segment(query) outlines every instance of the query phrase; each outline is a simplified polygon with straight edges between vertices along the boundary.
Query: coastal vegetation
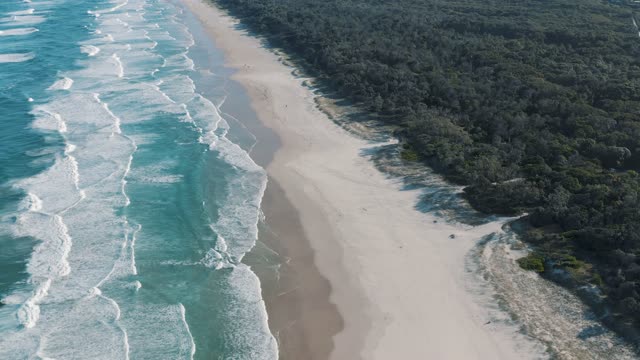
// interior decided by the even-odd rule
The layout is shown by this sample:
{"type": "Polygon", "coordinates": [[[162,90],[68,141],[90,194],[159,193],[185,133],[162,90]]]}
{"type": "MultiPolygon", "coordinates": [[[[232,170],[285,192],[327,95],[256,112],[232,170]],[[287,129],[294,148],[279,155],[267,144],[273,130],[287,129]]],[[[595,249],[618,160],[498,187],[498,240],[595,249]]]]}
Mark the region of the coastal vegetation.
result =
{"type": "Polygon", "coordinates": [[[397,128],[397,134],[405,144],[400,156],[407,161],[422,160],[452,181],[466,186],[465,195],[472,206],[486,213],[509,215],[527,214],[523,238],[535,247],[535,252],[519,261],[520,265],[554,279],[553,272],[565,273],[573,289],[597,286],[598,294],[591,303],[596,310],[606,307],[614,311],[604,320],[627,336],[640,328],[640,45],[633,5],[595,0],[499,1],[481,0],[215,0],[256,32],[266,36],[270,43],[295,56],[299,65],[350,101],[397,128]]]}
{"type": "Polygon", "coordinates": [[[544,258],[540,255],[536,253],[533,253],[528,255],[517,260],[518,263],[523,269],[530,270],[540,273],[544,272],[544,258]]]}

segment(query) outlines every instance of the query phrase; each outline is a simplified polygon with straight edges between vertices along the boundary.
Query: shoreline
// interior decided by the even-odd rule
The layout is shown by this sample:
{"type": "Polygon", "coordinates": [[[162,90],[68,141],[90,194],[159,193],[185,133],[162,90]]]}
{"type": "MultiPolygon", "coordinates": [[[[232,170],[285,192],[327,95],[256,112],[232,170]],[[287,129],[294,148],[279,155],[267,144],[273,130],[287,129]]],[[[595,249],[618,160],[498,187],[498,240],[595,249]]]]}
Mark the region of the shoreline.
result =
{"type": "MultiPolygon", "coordinates": [[[[276,180],[270,176],[261,203],[261,208],[264,218],[259,224],[259,237],[254,248],[246,254],[244,261],[248,264],[260,279],[263,297],[267,311],[269,326],[279,344],[280,359],[298,359],[302,356],[311,359],[327,359],[333,349],[332,337],[343,329],[343,319],[334,304],[330,302],[331,286],[326,278],[321,275],[315,264],[313,251],[300,222],[298,212],[288,200],[283,190],[276,180]]],[[[224,114],[233,116],[235,120],[242,119],[242,125],[256,136],[257,142],[249,152],[253,160],[265,169],[272,162],[275,154],[282,145],[278,136],[257,119],[253,110],[244,107],[251,100],[242,98],[229,98],[221,108],[224,114]]],[[[226,86],[241,87],[237,82],[230,82],[226,86]]],[[[229,92],[241,94],[244,89],[233,89],[229,92]]]]}
{"type": "Polygon", "coordinates": [[[300,272],[314,259],[319,275],[327,281],[322,287],[310,284],[291,301],[272,300],[268,290],[263,289],[272,332],[276,324],[286,324],[282,317],[291,316],[291,308],[281,304],[295,304],[303,315],[294,322],[300,327],[286,337],[277,331],[282,358],[386,359],[391,358],[504,359],[531,358],[535,356],[529,347],[516,340],[517,335],[486,324],[486,312],[471,297],[465,287],[465,256],[482,235],[501,230],[498,222],[471,228],[437,222],[434,216],[416,210],[420,190],[405,190],[398,179],[392,179],[377,170],[366,154],[379,145],[354,137],[338,126],[316,107],[313,93],[257,39],[238,29],[236,21],[212,5],[199,0],[181,0],[200,20],[205,29],[225,56],[225,65],[236,70],[231,78],[245,87],[260,122],[275,133],[282,143],[266,168],[272,185],[268,185],[263,204],[267,226],[276,233],[278,240],[267,245],[277,248],[279,243],[293,265],[290,273],[305,278],[300,272]],[[313,301],[326,295],[336,307],[341,322],[331,318],[330,325],[317,329],[334,312],[330,306],[317,306],[313,301]],[[301,237],[307,238],[309,246],[305,248],[301,237]],[[455,233],[455,242],[448,237],[455,233]]]}

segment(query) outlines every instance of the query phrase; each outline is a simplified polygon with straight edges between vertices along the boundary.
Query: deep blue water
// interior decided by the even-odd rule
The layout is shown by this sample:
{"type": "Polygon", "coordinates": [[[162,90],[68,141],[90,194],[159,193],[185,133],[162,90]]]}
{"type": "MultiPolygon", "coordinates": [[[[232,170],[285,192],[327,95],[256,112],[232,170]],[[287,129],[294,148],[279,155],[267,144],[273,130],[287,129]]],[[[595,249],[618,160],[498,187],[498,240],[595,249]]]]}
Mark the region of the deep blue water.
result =
{"type": "Polygon", "coordinates": [[[28,2],[14,0],[0,2],[0,262],[0,359],[52,358],[59,359],[276,359],[278,347],[268,329],[258,278],[240,261],[256,242],[260,200],[266,184],[266,173],[246,154],[253,138],[239,129],[231,129],[218,110],[228,96],[226,71],[222,67],[221,55],[203,34],[196,21],[177,3],[169,0],[87,1],[57,0],[28,2]]]}

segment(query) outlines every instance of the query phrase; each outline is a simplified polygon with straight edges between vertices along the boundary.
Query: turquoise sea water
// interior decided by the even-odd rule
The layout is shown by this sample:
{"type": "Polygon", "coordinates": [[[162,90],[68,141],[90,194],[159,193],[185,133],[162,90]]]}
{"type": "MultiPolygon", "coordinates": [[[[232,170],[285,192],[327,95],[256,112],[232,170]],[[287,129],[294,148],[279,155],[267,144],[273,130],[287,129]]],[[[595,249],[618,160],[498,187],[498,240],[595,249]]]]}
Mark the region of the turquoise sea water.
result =
{"type": "Polygon", "coordinates": [[[252,136],[228,124],[218,110],[227,97],[227,73],[221,66],[221,56],[190,14],[172,0],[58,0],[26,1],[10,0],[0,2],[0,300],[0,359],[276,359],[278,346],[268,329],[258,278],[240,261],[256,242],[260,200],[266,183],[266,173],[249,158],[246,150],[252,146],[252,136]]]}

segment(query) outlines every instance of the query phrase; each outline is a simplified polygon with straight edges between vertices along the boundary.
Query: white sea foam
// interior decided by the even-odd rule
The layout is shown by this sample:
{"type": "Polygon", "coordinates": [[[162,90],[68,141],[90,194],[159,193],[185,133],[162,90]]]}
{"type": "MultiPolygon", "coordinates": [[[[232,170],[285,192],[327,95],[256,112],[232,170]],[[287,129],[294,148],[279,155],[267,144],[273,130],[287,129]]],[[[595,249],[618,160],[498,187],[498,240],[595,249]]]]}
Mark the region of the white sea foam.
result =
{"type": "Polygon", "coordinates": [[[175,76],[170,76],[162,80],[158,81],[157,86],[162,91],[171,94],[171,98],[173,102],[184,104],[188,103],[196,97],[195,89],[196,89],[194,82],[189,76],[183,75],[173,75],[175,76]]]}
{"type": "Polygon", "coordinates": [[[18,311],[17,316],[20,323],[22,325],[26,328],[31,328],[35,326],[40,316],[40,311],[39,302],[46,297],[52,281],[48,279],[38,285],[32,297],[31,297],[24,303],[22,305],[18,311]]]}
{"type": "Polygon", "coordinates": [[[162,80],[157,84],[149,84],[154,90],[161,94],[165,99],[171,103],[176,103],[176,101],[175,101],[164,92],[161,89],[158,85],[162,84],[162,80]]]}
{"type": "Polygon", "coordinates": [[[39,129],[53,131],[57,131],[61,133],[67,132],[67,126],[60,114],[52,111],[44,107],[37,107],[32,113],[36,116],[36,120],[32,123],[32,127],[39,129]]]}
{"type": "Polygon", "coordinates": [[[84,45],[82,46],[81,47],[81,52],[88,55],[90,57],[97,55],[100,51],[100,48],[92,45],[84,45]]]}
{"type": "Polygon", "coordinates": [[[16,24],[23,25],[33,25],[41,23],[47,19],[43,16],[39,15],[34,15],[28,14],[30,15],[13,15],[8,18],[3,18],[0,22],[16,24]]]}
{"type": "Polygon", "coordinates": [[[24,62],[33,59],[35,56],[35,54],[31,52],[27,53],[23,53],[5,54],[0,54],[0,63],[13,63],[24,62]]]}
{"type": "MultiPolygon", "coordinates": [[[[68,229],[61,216],[59,215],[54,215],[53,217],[55,224],[55,229],[59,237],[61,245],[57,248],[60,252],[60,260],[59,258],[60,268],[56,276],[68,276],[71,270],[68,260],[68,256],[72,246],[72,240],[69,234],[68,229]]],[[[75,175],[77,176],[77,172],[75,175]]],[[[77,181],[77,177],[75,180],[77,181]]]]}
{"type": "Polygon", "coordinates": [[[36,9],[31,8],[30,9],[18,11],[10,12],[7,14],[12,15],[22,15],[33,14],[35,10],[36,9]]]}
{"type": "Polygon", "coordinates": [[[97,296],[101,295],[102,293],[102,292],[98,287],[94,287],[90,289],[89,294],[90,297],[97,296]]]}
{"type": "Polygon", "coordinates": [[[88,10],[87,13],[99,17],[100,15],[116,11],[117,10],[128,4],[128,1],[124,1],[110,8],[102,10],[88,10]]]}
{"type": "Polygon", "coordinates": [[[250,157],[236,144],[223,137],[219,141],[216,149],[224,160],[241,170],[243,176],[232,180],[228,187],[229,195],[220,213],[222,214],[214,226],[217,232],[225,239],[233,239],[233,246],[228,251],[238,263],[242,258],[256,243],[258,232],[257,226],[259,219],[259,211],[262,198],[267,182],[266,174],[263,169],[256,165],[250,157]]]}
{"type": "Polygon", "coordinates": [[[191,344],[190,355],[190,359],[193,359],[196,352],[196,345],[194,341],[193,337],[186,319],[186,312],[185,308],[182,303],[179,303],[180,313],[183,324],[190,339],[191,344]]]}
{"type": "Polygon", "coordinates": [[[136,177],[136,181],[143,183],[156,184],[171,184],[178,183],[182,181],[183,177],[182,175],[157,175],[155,176],[140,176],[136,177]]]}
{"type": "Polygon", "coordinates": [[[2,303],[6,305],[19,305],[24,303],[25,301],[24,297],[19,294],[12,294],[5,297],[1,300],[2,303]]]}
{"type": "Polygon", "coordinates": [[[113,126],[112,124],[113,132],[121,135],[121,131],[120,126],[121,122],[120,118],[115,115],[109,108],[108,104],[101,101],[100,98],[99,94],[95,93],[93,95],[94,99],[98,102],[109,115],[113,120],[113,126]]]}
{"type": "MultiPolygon", "coordinates": [[[[220,115],[218,109],[207,98],[197,95],[193,100],[187,103],[195,123],[200,129],[201,135],[199,141],[209,145],[210,149],[217,152],[220,157],[233,166],[239,172],[239,176],[233,177],[228,187],[229,194],[220,212],[221,216],[213,227],[220,237],[217,241],[224,241],[225,253],[229,254],[232,263],[238,263],[246,253],[254,246],[257,239],[260,203],[266,186],[267,180],[265,171],[254,162],[245,151],[225,137],[228,125],[220,115]],[[233,245],[228,245],[231,240],[233,245]]],[[[222,255],[218,249],[213,249],[206,261],[216,267],[220,264],[221,259],[216,254],[222,255]]]]}
{"type": "Polygon", "coordinates": [[[124,27],[129,27],[129,24],[121,19],[120,18],[116,18],[115,21],[121,25],[126,26],[124,27]]]}
{"type": "MultiPolygon", "coordinates": [[[[218,234],[214,248],[208,250],[204,257],[199,263],[209,268],[213,268],[217,270],[224,268],[235,267],[234,261],[227,251],[228,250],[228,246],[226,242],[222,236],[218,234]]],[[[211,226],[212,230],[216,230],[211,226]]]]}
{"type": "MultiPolygon", "coordinates": [[[[131,256],[131,271],[133,275],[137,275],[138,273],[136,265],[135,249],[137,233],[142,229],[142,225],[138,224],[137,225],[133,232],[132,233],[130,244],[131,256]]],[[[140,285],[137,289],[141,287],[140,281],[139,283],[138,281],[136,285],[140,285]]]]}
{"type": "Polygon", "coordinates": [[[265,305],[261,295],[261,285],[258,278],[247,265],[241,263],[228,272],[228,281],[227,285],[230,286],[230,293],[234,293],[234,301],[245,306],[238,308],[238,319],[228,326],[231,333],[240,333],[247,339],[253,340],[250,345],[255,347],[251,352],[252,356],[248,356],[249,358],[270,359],[278,357],[278,347],[277,342],[274,337],[270,334],[265,305]],[[260,343],[252,342],[259,339],[260,343]]]}
{"type": "MultiPolygon", "coordinates": [[[[129,221],[125,220],[127,231],[123,245],[123,254],[127,246],[129,246],[130,257],[130,270],[132,275],[137,275],[137,270],[135,260],[135,246],[136,236],[142,226],[137,223],[135,229],[131,229],[129,225],[129,221]]],[[[137,149],[137,145],[133,139],[129,138],[133,147],[133,151],[129,157],[124,173],[121,180],[121,192],[125,200],[124,206],[127,207],[131,204],[130,199],[126,192],[127,178],[130,172],[133,159],[133,155],[137,149]]],[[[139,286],[135,289],[138,290],[139,286]]]]}
{"type": "Polygon", "coordinates": [[[65,149],[65,154],[67,158],[71,165],[73,183],[76,189],[79,193],[82,200],[85,196],[84,193],[80,188],[80,176],[78,168],[78,163],[75,157],[71,155],[70,154],[67,150],[71,150],[76,148],[71,145],[65,149]]]}
{"type": "Polygon", "coordinates": [[[188,57],[186,53],[181,53],[183,54],[179,54],[171,56],[166,59],[166,63],[164,67],[170,68],[170,71],[182,71],[186,68],[190,70],[195,70],[195,65],[192,59],[188,57]]]}
{"type": "Polygon", "coordinates": [[[115,311],[115,321],[118,328],[122,334],[123,348],[123,352],[125,356],[124,359],[129,360],[130,344],[129,346],[128,334],[125,327],[122,326],[119,321],[121,317],[121,310],[119,304],[113,299],[104,295],[100,289],[94,286],[93,290],[93,294],[100,297],[105,300],[112,305],[115,311]]]}
{"type": "Polygon", "coordinates": [[[209,249],[206,253],[203,259],[198,263],[192,265],[200,265],[217,270],[233,267],[235,266],[230,257],[226,252],[221,252],[215,249],[209,249]]]}
{"type": "Polygon", "coordinates": [[[215,133],[222,121],[223,121],[218,110],[212,102],[205,98],[197,94],[193,99],[186,104],[187,108],[190,109],[189,112],[190,117],[198,127],[198,129],[201,134],[198,140],[202,143],[208,145],[210,149],[214,149],[219,138],[215,133]]]}
{"type": "MultiPolygon", "coordinates": [[[[80,186],[80,178],[79,167],[76,157],[71,155],[76,149],[75,145],[67,143],[65,147],[64,157],[59,158],[51,168],[32,179],[26,179],[17,185],[29,191],[26,201],[29,212],[18,217],[15,230],[18,235],[25,236],[31,236],[42,241],[35,249],[27,266],[34,279],[47,279],[38,285],[33,296],[23,304],[17,315],[20,322],[26,327],[34,327],[39,317],[39,309],[38,304],[47,294],[53,280],[69,276],[71,268],[68,258],[72,245],[72,239],[69,233],[69,229],[62,216],[86,197],[80,186]],[[71,193],[76,193],[78,197],[70,196],[64,191],[71,185],[71,193]]],[[[64,110],[63,107],[52,105],[48,107],[43,106],[33,109],[37,119],[34,123],[34,127],[60,131],[61,135],[67,132],[67,126],[59,113],[52,109],[64,110]]],[[[66,87],[63,85],[55,87],[66,87]]]]}
{"type": "Polygon", "coordinates": [[[220,251],[218,252],[226,253],[228,249],[228,246],[225,240],[222,236],[218,235],[216,243],[215,250],[220,251]]]}
{"type": "Polygon", "coordinates": [[[51,85],[48,89],[49,90],[69,90],[73,84],[73,79],[66,77],[63,78],[58,80],[51,85]]]}
{"type": "Polygon", "coordinates": [[[119,78],[122,78],[124,75],[124,70],[122,62],[120,58],[117,54],[113,53],[112,58],[115,62],[117,71],[116,73],[119,78]]]}
{"type": "Polygon", "coordinates": [[[16,28],[12,29],[0,30],[0,36],[19,36],[31,34],[38,31],[38,29],[31,27],[27,27],[29,28],[16,28]]]}
{"type": "Polygon", "coordinates": [[[36,195],[32,193],[28,193],[26,198],[27,202],[27,206],[28,210],[34,212],[38,212],[42,210],[42,200],[36,195]]]}
{"type": "MultiPolygon", "coordinates": [[[[126,193],[126,186],[127,182],[126,178],[130,172],[131,166],[133,159],[133,154],[129,156],[129,157],[121,183],[122,184],[121,189],[122,194],[125,198],[125,206],[129,206],[130,204],[130,199],[126,193]]],[[[137,146],[136,146],[134,141],[132,139],[132,141],[134,148],[134,152],[137,150],[137,146]]]]}
{"type": "Polygon", "coordinates": [[[185,103],[180,105],[183,109],[185,114],[184,115],[181,119],[181,121],[190,123],[195,124],[195,123],[185,103]]]}

